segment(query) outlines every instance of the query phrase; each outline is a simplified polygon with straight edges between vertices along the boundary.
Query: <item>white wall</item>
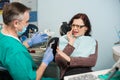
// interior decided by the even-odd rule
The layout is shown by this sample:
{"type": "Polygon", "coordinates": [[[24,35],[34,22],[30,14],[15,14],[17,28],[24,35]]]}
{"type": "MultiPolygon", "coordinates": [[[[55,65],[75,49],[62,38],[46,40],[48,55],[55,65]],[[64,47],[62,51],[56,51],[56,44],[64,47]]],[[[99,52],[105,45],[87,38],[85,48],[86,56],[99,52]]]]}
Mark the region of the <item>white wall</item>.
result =
{"type": "Polygon", "coordinates": [[[55,32],[55,35],[53,36],[59,36],[59,28],[62,22],[65,21],[69,22],[69,21],[73,15],[80,12],[85,13],[88,15],[91,21],[92,27],[92,34],[94,38],[98,40],[99,50],[98,60],[96,65],[94,68],[94,70],[98,70],[102,69],[111,68],[114,63],[114,61],[112,55],[112,46],[113,46],[116,41],[117,43],[118,38],[114,28],[115,26],[119,26],[120,28],[120,1],[118,0],[38,0],[38,23],[40,30],[41,31],[42,31],[47,28],[51,29],[50,30],[55,32]]]}

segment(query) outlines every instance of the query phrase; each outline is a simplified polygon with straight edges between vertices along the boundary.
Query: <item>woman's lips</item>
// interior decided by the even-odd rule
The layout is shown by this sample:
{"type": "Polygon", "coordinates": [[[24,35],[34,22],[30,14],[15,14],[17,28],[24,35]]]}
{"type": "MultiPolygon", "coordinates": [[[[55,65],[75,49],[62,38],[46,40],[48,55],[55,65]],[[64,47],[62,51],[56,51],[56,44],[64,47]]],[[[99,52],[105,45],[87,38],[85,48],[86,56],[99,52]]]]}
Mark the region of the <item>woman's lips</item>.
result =
{"type": "Polygon", "coordinates": [[[74,35],[78,33],[77,31],[73,31],[72,34],[74,35]]]}

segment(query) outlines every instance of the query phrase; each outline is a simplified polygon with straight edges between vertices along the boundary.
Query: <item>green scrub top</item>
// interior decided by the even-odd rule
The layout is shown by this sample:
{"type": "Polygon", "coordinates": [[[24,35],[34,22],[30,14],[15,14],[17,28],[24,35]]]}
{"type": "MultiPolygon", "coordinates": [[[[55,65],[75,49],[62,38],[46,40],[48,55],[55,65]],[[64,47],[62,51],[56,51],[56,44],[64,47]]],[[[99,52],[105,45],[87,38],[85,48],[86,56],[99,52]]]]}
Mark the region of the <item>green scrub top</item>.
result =
{"type": "MultiPolygon", "coordinates": [[[[35,64],[30,54],[27,49],[19,40],[14,38],[15,37],[5,35],[1,33],[1,30],[0,33],[0,64],[7,69],[10,74],[14,80],[36,80],[36,69],[37,69],[35,64]]],[[[60,79],[47,77],[42,77],[42,79],[40,80],[58,80],[60,79]]]]}
{"type": "Polygon", "coordinates": [[[0,62],[2,65],[2,66],[6,68],[11,75],[14,80],[35,80],[36,78],[36,66],[30,54],[27,49],[20,41],[16,39],[11,36],[7,36],[3,34],[0,31],[0,62]]]}

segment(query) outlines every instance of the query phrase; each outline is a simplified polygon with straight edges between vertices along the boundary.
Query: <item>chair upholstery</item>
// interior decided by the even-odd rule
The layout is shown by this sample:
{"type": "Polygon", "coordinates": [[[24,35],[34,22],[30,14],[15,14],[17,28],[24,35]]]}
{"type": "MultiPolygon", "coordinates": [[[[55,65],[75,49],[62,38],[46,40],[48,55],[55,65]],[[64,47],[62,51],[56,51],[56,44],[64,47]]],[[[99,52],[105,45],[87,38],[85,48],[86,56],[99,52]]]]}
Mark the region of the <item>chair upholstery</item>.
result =
{"type": "Polygon", "coordinates": [[[9,73],[5,68],[0,66],[0,80],[13,80],[9,73]]]}

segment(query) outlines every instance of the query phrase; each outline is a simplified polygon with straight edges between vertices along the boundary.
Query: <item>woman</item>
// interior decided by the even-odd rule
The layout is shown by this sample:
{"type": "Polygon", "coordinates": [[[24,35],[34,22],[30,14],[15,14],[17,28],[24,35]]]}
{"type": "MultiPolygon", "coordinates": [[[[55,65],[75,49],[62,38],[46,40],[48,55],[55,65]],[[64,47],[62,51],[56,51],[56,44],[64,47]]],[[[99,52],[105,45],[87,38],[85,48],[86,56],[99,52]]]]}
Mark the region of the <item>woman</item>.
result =
{"type": "Polygon", "coordinates": [[[76,74],[80,73],[91,72],[91,67],[95,66],[97,58],[97,54],[95,54],[96,42],[94,38],[92,38],[90,33],[91,31],[91,25],[89,19],[86,14],[82,13],[79,13],[72,17],[72,18],[69,23],[70,27],[71,27],[71,31],[67,32],[67,34],[61,37],[60,36],[59,43],[59,49],[58,47],[57,52],[58,54],[56,56],[56,62],[60,68],[60,79],[63,79],[64,76],[76,74]]]}

